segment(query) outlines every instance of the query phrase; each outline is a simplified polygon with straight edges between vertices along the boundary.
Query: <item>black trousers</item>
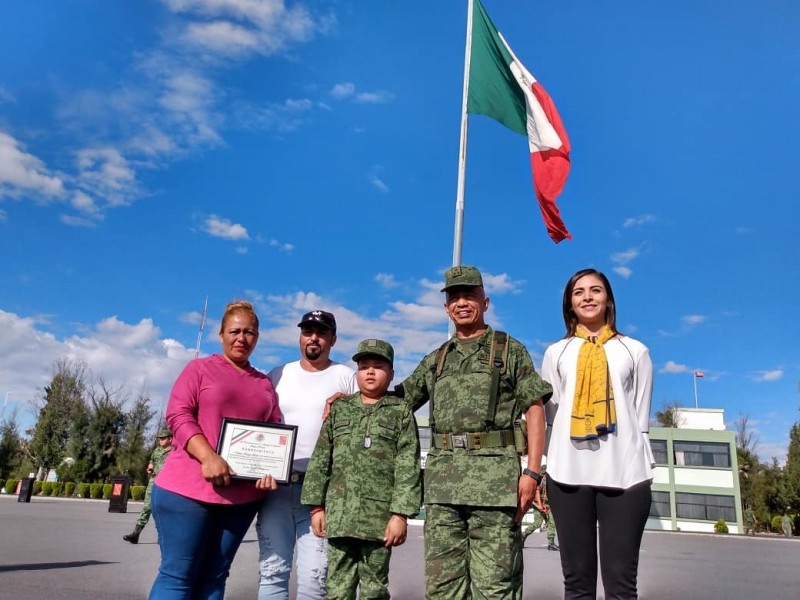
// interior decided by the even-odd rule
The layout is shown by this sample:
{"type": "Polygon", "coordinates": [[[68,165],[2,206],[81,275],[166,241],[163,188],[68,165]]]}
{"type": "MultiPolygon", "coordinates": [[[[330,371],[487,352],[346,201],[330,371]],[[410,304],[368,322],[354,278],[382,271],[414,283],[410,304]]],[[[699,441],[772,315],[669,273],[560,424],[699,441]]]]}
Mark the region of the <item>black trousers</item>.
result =
{"type": "Polygon", "coordinates": [[[642,482],[624,490],[586,486],[573,486],[560,484],[548,476],[547,487],[548,497],[557,528],[565,588],[565,600],[596,600],[598,548],[597,539],[599,531],[599,551],[601,573],[606,600],[628,600],[637,598],[637,579],[640,544],[651,504],[651,481],[642,482]]]}

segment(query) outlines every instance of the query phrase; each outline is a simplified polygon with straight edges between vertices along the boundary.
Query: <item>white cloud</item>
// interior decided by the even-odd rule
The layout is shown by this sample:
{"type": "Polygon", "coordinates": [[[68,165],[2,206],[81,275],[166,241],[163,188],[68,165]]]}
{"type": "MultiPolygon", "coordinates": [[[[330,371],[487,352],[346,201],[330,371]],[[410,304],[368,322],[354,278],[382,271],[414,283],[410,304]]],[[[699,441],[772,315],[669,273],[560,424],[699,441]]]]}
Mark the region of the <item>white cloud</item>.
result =
{"type": "Polygon", "coordinates": [[[5,210],[0,209],[0,222],[4,222],[7,221],[7,214],[5,210]]]}
{"type": "Polygon", "coordinates": [[[696,325],[701,324],[707,320],[707,317],[702,315],[684,315],[681,319],[684,324],[691,327],[696,325]]]}
{"type": "Polygon", "coordinates": [[[221,218],[216,215],[210,215],[203,224],[203,230],[207,233],[215,237],[232,240],[246,240],[250,238],[245,227],[239,224],[236,224],[226,219],[221,218]]]}
{"type": "Polygon", "coordinates": [[[68,226],[76,227],[93,228],[97,226],[97,221],[73,215],[61,214],[59,216],[59,221],[68,226]]]}
{"type": "Polygon", "coordinates": [[[395,279],[394,274],[381,273],[377,273],[373,280],[380,284],[382,288],[387,289],[392,289],[398,287],[400,285],[395,279]]]}
{"type": "Polygon", "coordinates": [[[355,93],[355,84],[348,82],[340,83],[334,85],[330,92],[333,97],[341,99],[351,96],[355,93]]]}
{"type": "Polygon", "coordinates": [[[243,246],[237,246],[234,251],[238,254],[243,255],[248,253],[248,248],[243,246]]]}
{"type": "Polygon", "coordinates": [[[385,91],[379,91],[377,92],[364,92],[356,94],[355,101],[359,103],[370,104],[377,104],[389,102],[394,98],[393,94],[385,91]]]}
{"type": "Polygon", "coordinates": [[[639,226],[649,223],[655,222],[657,220],[655,215],[647,214],[628,218],[623,222],[623,227],[628,228],[628,227],[639,226]]]}
{"type": "Polygon", "coordinates": [[[759,371],[752,379],[757,382],[771,382],[780,380],[783,376],[784,372],[782,368],[777,368],[779,369],[759,371]]]}
{"type": "Polygon", "coordinates": [[[99,210],[93,198],[81,191],[76,191],[73,195],[71,202],[72,207],[81,212],[88,215],[96,215],[99,211],[99,210]]]}
{"type": "Polygon", "coordinates": [[[516,293],[520,291],[520,286],[525,283],[523,280],[513,281],[507,273],[498,274],[482,273],[482,277],[487,294],[495,294],[500,295],[508,293],[516,293]]]}
{"type": "Polygon", "coordinates": [[[122,156],[117,149],[110,147],[86,148],[77,152],[77,161],[79,185],[83,190],[90,191],[102,197],[112,206],[128,205],[137,192],[136,175],[126,158],[122,156]]]}
{"type": "Polygon", "coordinates": [[[675,374],[686,373],[690,372],[690,369],[686,365],[674,362],[670,360],[659,370],[659,373],[675,374]]]}
{"type": "Polygon", "coordinates": [[[390,189],[386,183],[376,174],[369,175],[369,180],[372,185],[382,193],[389,193],[390,189]]]}
{"type": "Polygon", "coordinates": [[[10,135],[0,129],[0,198],[5,197],[17,198],[23,194],[31,193],[46,199],[59,198],[64,194],[64,184],[60,177],[51,173],[40,159],[35,156],[24,151],[20,146],[18,141],[10,135]]]}
{"type": "Polygon", "coordinates": [[[626,279],[629,278],[633,271],[629,267],[623,266],[617,266],[612,268],[612,271],[626,279]]]}
{"type": "Polygon", "coordinates": [[[4,88],[0,87],[0,103],[16,103],[16,99],[14,95],[10,92],[4,88]]]}
{"type": "Polygon", "coordinates": [[[294,249],[294,245],[290,243],[282,242],[275,239],[271,239],[267,242],[270,246],[275,247],[279,249],[279,251],[286,252],[290,252],[294,249]]]}
{"type": "Polygon", "coordinates": [[[611,255],[611,260],[616,263],[623,264],[623,265],[629,263],[639,255],[639,250],[635,248],[629,248],[629,249],[611,255]]]}

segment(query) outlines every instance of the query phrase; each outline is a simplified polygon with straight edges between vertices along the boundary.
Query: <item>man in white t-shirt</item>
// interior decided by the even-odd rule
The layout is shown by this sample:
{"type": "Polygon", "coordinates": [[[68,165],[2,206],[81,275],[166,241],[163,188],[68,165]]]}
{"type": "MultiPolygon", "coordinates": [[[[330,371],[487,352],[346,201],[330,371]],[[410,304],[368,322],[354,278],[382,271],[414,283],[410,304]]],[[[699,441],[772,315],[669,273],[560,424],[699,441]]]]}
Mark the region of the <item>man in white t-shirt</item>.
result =
{"type": "Polygon", "coordinates": [[[310,523],[310,507],[300,504],[303,479],[322,424],[322,417],[327,398],[336,393],[352,394],[357,390],[354,370],[348,366],[331,361],[329,354],[336,341],[336,322],[333,314],[318,309],[305,314],[299,323],[301,359],[275,368],[268,375],[275,388],[284,423],[298,426],[293,468],[289,484],[269,494],[258,514],[256,525],[259,543],[259,557],[260,575],[258,600],[289,600],[289,582],[295,546],[297,550],[297,599],[322,599],[326,593],[327,557],[326,540],[313,535],[310,523]]]}

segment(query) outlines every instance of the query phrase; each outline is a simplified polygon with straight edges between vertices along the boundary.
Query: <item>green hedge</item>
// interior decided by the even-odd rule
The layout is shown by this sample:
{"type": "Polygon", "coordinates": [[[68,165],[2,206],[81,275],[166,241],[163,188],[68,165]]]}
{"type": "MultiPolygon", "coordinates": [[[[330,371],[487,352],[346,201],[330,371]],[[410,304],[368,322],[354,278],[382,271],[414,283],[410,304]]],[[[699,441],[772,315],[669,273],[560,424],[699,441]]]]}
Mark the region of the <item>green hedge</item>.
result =
{"type": "Polygon", "coordinates": [[[142,501],[144,498],[146,492],[147,486],[135,485],[130,487],[131,498],[135,501],[142,501]]]}
{"type": "Polygon", "coordinates": [[[67,482],[64,484],[64,488],[63,495],[66,497],[72,497],[75,491],[76,487],[76,483],[74,482],[67,482]]]}
{"type": "Polygon", "coordinates": [[[111,484],[104,484],[102,490],[102,496],[104,500],[108,500],[111,498],[112,486],[111,484]]]}
{"type": "Polygon", "coordinates": [[[86,483],[79,483],[77,487],[78,489],[78,496],[81,498],[90,498],[90,484],[86,483]]]}
{"type": "Polygon", "coordinates": [[[16,488],[18,481],[18,480],[11,478],[5,482],[5,490],[7,494],[13,494],[16,492],[16,488]]]}
{"type": "Polygon", "coordinates": [[[46,481],[42,483],[42,487],[41,494],[43,496],[49,496],[53,495],[53,482],[46,481]]]}
{"type": "Polygon", "coordinates": [[[39,481],[35,481],[32,494],[35,496],[37,496],[41,494],[43,487],[43,482],[39,481]]]}
{"type": "Polygon", "coordinates": [[[91,499],[98,499],[102,498],[103,494],[103,485],[105,484],[99,483],[91,483],[89,492],[91,499]]]}
{"type": "Polygon", "coordinates": [[[53,482],[51,495],[55,497],[59,497],[62,496],[63,488],[63,483],[61,482],[53,482]]]}
{"type": "Polygon", "coordinates": [[[719,519],[714,526],[714,531],[717,533],[722,533],[726,534],[730,532],[724,519],[719,519]]]}

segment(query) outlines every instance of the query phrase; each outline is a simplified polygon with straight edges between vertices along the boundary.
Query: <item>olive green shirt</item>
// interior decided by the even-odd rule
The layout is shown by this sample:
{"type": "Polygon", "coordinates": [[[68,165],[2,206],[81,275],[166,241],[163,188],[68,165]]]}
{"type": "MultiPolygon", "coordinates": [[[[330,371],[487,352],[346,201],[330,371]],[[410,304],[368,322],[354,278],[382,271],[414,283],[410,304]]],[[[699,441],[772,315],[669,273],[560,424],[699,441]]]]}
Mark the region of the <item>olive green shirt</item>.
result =
{"type": "MultiPolygon", "coordinates": [[[[462,434],[487,430],[486,420],[489,406],[492,363],[490,352],[493,330],[489,328],[473,344],[461,345],[455,337],[448,341],[444,367],[434,386],[438,349],[425,357],[413,373],[398,387],[397,392],[416,410],[430,400],[432,391],[431,421],[436,433],[462,434]]],[[[502,507],[517,507],[518,478],[521,473],[520,460],[515,448],[511,446],[468,450],[463,448],[447,449],[431,448],[426,458],[425,479],[425,503],[430,504],[448,504],[502,507]]],[[[551,386],[540,378],[525,347],[509,335],[507,364],[500,380],[495,415],[490,430],[512,430],[514,423],[540,398],[547,398],[552,392],[551,386]]]]}

